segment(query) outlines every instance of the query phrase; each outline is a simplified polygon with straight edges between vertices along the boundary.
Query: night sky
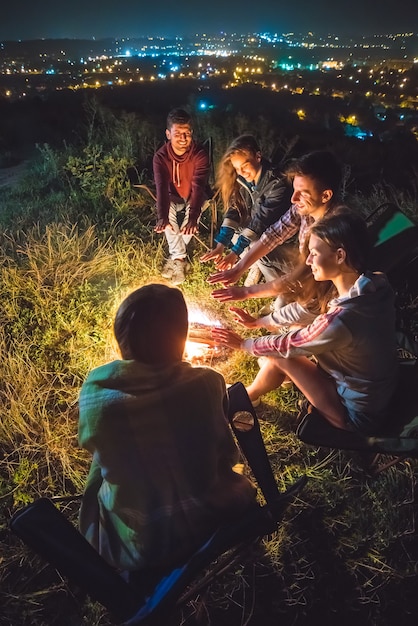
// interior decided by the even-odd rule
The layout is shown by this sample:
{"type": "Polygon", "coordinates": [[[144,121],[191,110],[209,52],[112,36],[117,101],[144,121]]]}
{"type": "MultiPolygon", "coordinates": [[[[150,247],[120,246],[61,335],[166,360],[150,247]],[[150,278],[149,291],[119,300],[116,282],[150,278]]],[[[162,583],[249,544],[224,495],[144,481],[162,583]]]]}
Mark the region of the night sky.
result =
{"type": "Polygon", "coordinates": [[[3,0],[0,22],[0,40],[38,39],[45,38],[80,38],[129,37],[157,35],[162,36],[228,32],[247,33],[251,32],[304,33],[311,31],[320,34],[352,35],[393,33],[418,31],[418,0],[301,0],[284,2],[280,0],[259,0],[245,3],[241,0],[181,0],[177,3],[171,0],[69,0],[65,3],[59,0],[3,0]]]}

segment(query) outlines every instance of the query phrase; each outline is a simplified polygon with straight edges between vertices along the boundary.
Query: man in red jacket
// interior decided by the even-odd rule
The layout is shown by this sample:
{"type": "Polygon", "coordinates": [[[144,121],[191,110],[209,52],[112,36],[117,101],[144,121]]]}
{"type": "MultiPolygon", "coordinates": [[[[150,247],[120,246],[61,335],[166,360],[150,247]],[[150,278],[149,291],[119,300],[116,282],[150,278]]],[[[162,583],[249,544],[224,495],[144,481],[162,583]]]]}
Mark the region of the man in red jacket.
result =
{"type": "Polygon", "coordinates": [[[168,245],[169,257],[162,271],[162,276],[169,279],[176,285],[184,281],[189,265],[187,261],[187,247],[193,235],[197,232],[199,218],[210,196],[208,182],[210,162],[208,153],[204,146],[194,141],[190,115],[187,111],[177,108],[169,112],[167,119],[166,137],[168,141],[155,153],[153,160],[153,169],[157,200],[157,221],[154,232],[160,233],[164,232],[168,245]]]}

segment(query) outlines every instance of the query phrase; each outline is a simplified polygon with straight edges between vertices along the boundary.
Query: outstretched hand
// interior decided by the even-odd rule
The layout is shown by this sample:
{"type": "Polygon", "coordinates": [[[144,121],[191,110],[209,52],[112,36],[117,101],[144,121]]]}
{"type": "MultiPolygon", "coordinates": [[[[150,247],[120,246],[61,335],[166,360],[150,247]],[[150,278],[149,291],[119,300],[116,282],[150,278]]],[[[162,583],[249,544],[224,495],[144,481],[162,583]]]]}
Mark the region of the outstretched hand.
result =
{"type": "Polygon", "coordinates": [[[225,246],[221,244],[218,243],[215,248],[205,253],[200,257],[200,261],[202,262],[206,262],[211,260],[215,261],[216,266],[218,262],[222,257],[225,246]]]}
{"type": "Polygon", "coordinates": [[[241,324],[247,328],[256,328],[258,327],[257,323],[257,319],[251,315],[243,309],[236,307],[230,307],[230,311],[234,314],[234,320],[241,324]]]}
{"type": "Polygon", "coordinates": [[[212,327],[211,333],[216,345],[225,346],[235,350],[241,349],[242,339],[238,334],[230,330],[218,327],[212,327]]]}
{"type": "Polygon", "coordinates": [[[198,232],[198,225],[197,218],[192,218],[190,217],[188,221],[182,229],[181,228],[181,233],[185,235],[192,235],[198,232]]]}
{"type": "Polygon", "coordinates": [[[227,301],[239,301],[247,299],[247,289],[244,285],[240,287],[231,287],[219,289],[215,290],[211,292],[211,297],[212,297],[222,302],[227,301]]]}
{"type": "Polygon", "coordinates": [[[154,228],[155,233],[161,233],[165,231],[166,227],[168,227],[172,230],[174,230],[171,224],[169,222],[167,217],[167,219],[163,218],[159,218],[161,219],[158,219],[154,228]]]}
{"type": "Polygon", "coordinates": [[[218,272],[211,275],[207,278],[207,282],[211,284],[220,283],[227,285],[231,285],[237,282],[244,272],[246,270],[241,270],[237,264],[230,269],[218,272]]]}
{"type": "Polygon", "coordinates": [[[229,253],[219,259],[216,263],[216,265],[217,269],[222,270],[222,271],[227,270],[233,267],[237,262],[239,257],[233,252],[229,252],[229,253]]]}

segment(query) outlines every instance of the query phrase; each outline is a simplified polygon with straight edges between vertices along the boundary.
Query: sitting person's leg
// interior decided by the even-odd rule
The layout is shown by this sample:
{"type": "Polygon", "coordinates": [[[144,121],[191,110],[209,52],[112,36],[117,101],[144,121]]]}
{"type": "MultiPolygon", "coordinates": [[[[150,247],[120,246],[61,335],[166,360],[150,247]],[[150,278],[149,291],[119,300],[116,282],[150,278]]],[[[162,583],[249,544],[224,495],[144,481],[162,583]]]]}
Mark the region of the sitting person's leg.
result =
{"type": "Polygon", "coordinates": [[[174,260],[178,259],[185,260],[187,253],[186,245],[182,233],[180,232],[179,217],[183,219],[181,211],[185,208],[181,205],[170,203],[169,220],[169,226],[166,227],[165,234],[169,251],[169,259],[174,260]]]}
{"type": "Polygon", "coordinates": [[[247,392],[251,401],[254,402],[261,396],[279,387],[282,383],[285,377],[284,373],[278,364],[282,359],[263,357],[261,361],[259,358],[260,369],[252,383],[247,388],[247,392]]]}
{"type": "Polygon", "coordinates": [[[338,396],[333,379],[320,370],[314,362],[305,357],[288,358],[288,359],[272,357],[266,358],[254,380],[247,388],[250,399],[253,401],[260,396],[280,386],[286,376],[291,379],[311,404],[313,404],[332,425],[338,428],[347,429],[347,417],[345,409],[338,396]]]}
{"type": "Polygon", "coordinates": [[[274,280],[282,275],[286,275],[293,270],[298,258],[298,249],[293,238],[289,243],[281,244],[275,248],[266,255],[260,258],[255,264],[260,270],[266,282],[274,280]]]}

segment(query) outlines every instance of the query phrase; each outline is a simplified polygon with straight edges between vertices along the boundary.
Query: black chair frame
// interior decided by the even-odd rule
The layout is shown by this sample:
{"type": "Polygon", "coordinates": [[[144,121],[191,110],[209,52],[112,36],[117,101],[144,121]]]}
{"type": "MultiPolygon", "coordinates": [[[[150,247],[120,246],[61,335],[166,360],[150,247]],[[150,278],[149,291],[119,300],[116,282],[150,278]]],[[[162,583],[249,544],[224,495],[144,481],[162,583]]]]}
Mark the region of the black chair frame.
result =
{"type": "Polygon", "coordinates": [[[308,410],[299,420],[296,430],[297,437],[305,443],[314,446],[357,451],[364,454],[373,456],[370,466],[371,473],[375,474],[405,458],[418,458],[418,397],[416,392],[418,381],[418,363],[400,365],[400,379],[395,393],[390,405],[388,415],[379,432],[373,436],[335,428],[327,421],[315,407],[309,406],[308,410]],[[417,422],[416,434],[406,436],[402,433],[407,431],[406,425],[417,422]],[[379,465],[382,455],[393,457],[392,461],[379,465]]]}
{"type": "Polygon", "coordinates": [[[105,607],[116,619],[127,626],[135,626],[141,624],[161,624],[161,619],[176,607],[186,602],[242,557],[243,551],[251,548],[264,536],[272,534],[277,531],[286,509],[306,483],[306,476],[302,477],[285,492],[279,492],[262,438],[256,413],[241,382],[229,388],[230,401],[228,418],[243,456],[247,461],[266,501],[263,505],[257,503],[238,520],[221,526],[192,556],[189,560],[160,579],[151,592],[144,593],[126,580],[99,555],[49,498],[41,498],[17,511],[10,520],[10,528],[28,546],[56,568],[58,572],[68,579],[105,607]]]}

